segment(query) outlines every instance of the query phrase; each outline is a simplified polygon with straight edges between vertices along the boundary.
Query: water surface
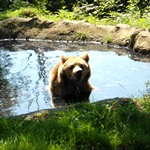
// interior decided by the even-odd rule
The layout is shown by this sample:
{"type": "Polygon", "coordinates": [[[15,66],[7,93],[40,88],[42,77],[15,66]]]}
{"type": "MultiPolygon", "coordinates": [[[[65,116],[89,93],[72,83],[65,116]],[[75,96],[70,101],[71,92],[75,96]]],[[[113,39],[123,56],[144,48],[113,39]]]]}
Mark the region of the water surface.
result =
{"type": "Polygon", "coordinates": [[[46,50],[39,47],[39,50],[32,48],[27,47],[21,48],[19,50],[7,48],[3,46],[0,47],[0,110],[0,116],[5,115],[17,115],[39,110],[44,109],[51,108],[50,103],[50,97],[46,87],[48,84],[49,71],[56,63],[60,61],[60,57],[62,54],[70,56],[74,56],[81,55],[87,50],[89,54],[90,58],[90,64],[92,72],[92,75],[90,79],[90,82],[95,88],[90,97],[90,101],[93,102],[100,100],[111,98],[120,97],[140,97],[147,92],[147,87],[146,89],[145,83],[150,80],[150,63],[141,62],[132,60],[126,55],[119,55],[115,52],[116,50],[112,49],[112,51],[104,51],[101,46],[93,47],[78,44],[78,49],[76,49],[70,44],[62,44],[56,46],[52,42],[46,48],[46,50]]]}

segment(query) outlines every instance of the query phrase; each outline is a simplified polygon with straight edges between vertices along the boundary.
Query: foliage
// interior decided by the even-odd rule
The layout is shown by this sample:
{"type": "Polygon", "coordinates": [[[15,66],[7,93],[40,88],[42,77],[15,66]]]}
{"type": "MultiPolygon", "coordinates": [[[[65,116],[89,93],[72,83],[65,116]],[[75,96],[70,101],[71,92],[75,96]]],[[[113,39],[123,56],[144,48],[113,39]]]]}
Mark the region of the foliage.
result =
{"type": "Polygon", "coordinates": [[[150,9],[149,3],[150,4],[149,0],[142,0],[144,1],[138,0],[126,0],[128,1],[122,0],[79,0],[81,1],[73,0],[5,0],[7,1],[0,0],[1,5],[0,7],[0,11],[3,11],[7,9],[17,9],[21,7],[25,7],[28,5],[34,6],[36,7],[40,10],[47,13],[48,12],[57,12],[62,9],[68,10],[69,11],[73,11],[74,8],[78,7],[83,14],[96,16],[96,17],[100,18],[108,16],[113,12],[117,12],[122,13],[131,12],[133,13],[138,11],[140,12],[140,16],[142,16],[147,13],[150,9]]]}
{"type": "Polygon", "coordinates": [[[148,28],[149,30],[150,24],[150,13],[144,14],[143,17],[140,17],[140,12],[137,12],[133,14],[132,12],[122,14],[117,12],[112,12],[110,15],[110,17],[99,19],[91,14],[89,16],[82,13],[78,7],[75,7],[73,11],[73,12],[63,9],[59,10],[56,14],[50,13],[46,14],[42,12],[44,11],[39,11],[39,9],[34,7],[29,6],[25,8],[23,7],[14,11],[12,10],[8,10],[1,13],[0,14],[0,20],[1,20],[13,17],[32,17],[36,16],[42,19],[47,20],[59,20],[63,19],[70,20],[84,20],[88,22],[93,24],[110,25],[115,25],[121,23],[129,24],[129,25],[142,28],[148,28]]]}
{"type": "Polygon", "coordinates": [[[40,12],[39,11],[37,8],[29,7],[23,8],[25,7],[21,7],[21,8],[15,11],[9,10],[5,11],[0,14],[0,20],[1,20],[14,17],[24,17],[24,18],[37,16],[40,17],[41,17],[42,13],[40,12]]]}
{"type": "Polygon", "coordinates": [[[143,100],[134,100],[121,102],[119,103],[114,101],[106,103],[92,104],[77,104],[69,108],[65,111],[61,111],[50,115],[40,116],[33,116],[30,120],[26,120],[25,117],[13,117],[5,118],[7,117],[0,118],[0,148],[9,150],[10,149],[70,149],[107,149],[149,149],[150,147],[149,138],[150,140],[150,117],[149,119],[150,111],[150,97],[143,100]]]}
{"type": "Polygon", "coordinates": [[[7,0],[3,1],[5,0],[0,0],[0,5],[1,3],[0,7],[0,11],[2,12],[6,10],[11,10],[9,9],[14,10],[16,10],[20,8],[21,7],[25,7],[29,6],[29,3],[23,0],[7,0]]]}
{"type": "Polygon", "coordinates": [[[79,0],[81,1],[73,0],[59,0],[61,1],[55,0],[57,1],[51,0],[5,0],[7,1],[1,3],[0,8],[1,13],[0,14],[0,20],[13,17],[32,17],[36,16],[43,19],[62,20],[60,19],[75,20],[84,20],[90,23],[95,24],[115,25],[119,23],[123,23],[138,27],[147,28],[149,29],[150,23],[150,5],[148,5],[150,2],[147,0],[142,1],[136,0],[130,0],[126,1],[124,0],[116,0],[118,1],[113,0],[107,1],[109,0],[79,0]]]}

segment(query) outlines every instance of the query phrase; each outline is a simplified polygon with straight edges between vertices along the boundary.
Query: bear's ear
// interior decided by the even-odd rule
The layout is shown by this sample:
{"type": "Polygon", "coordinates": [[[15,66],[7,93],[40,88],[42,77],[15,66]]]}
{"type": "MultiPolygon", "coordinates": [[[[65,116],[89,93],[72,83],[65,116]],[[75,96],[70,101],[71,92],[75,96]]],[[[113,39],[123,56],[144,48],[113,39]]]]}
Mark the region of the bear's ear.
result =
{"type": "Polygon", "coordinates": [[[61,62],[64,63],[65,63],[68,58],[67,56],[62,55],[61,58],[61,62]]]}
{"type": "Polygon", "coordinates": [[[89,55],[86,53],[82,56],[80,57],[83,59],[88,63],[89,59],[89,55]]]}

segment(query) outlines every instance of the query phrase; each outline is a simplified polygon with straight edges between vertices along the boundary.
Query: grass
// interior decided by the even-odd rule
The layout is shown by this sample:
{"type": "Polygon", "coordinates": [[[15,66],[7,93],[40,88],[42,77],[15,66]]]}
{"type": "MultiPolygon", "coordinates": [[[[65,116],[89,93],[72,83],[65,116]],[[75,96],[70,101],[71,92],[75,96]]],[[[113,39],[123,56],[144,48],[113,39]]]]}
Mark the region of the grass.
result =
{"type": "Polygon", "coordinates": [[[80,40],[85,41],[87,38],[87,33],[85,32],[77,32],[76,31],[74,40],[80,40]]]}
{"type": "Polygon", "coordinates": [[[73,106],[69,107],[64,111],[57,112],[53,114],[49,114],[41,116],[35,116],[28,120],[23,117],[4,117],[0,118],[0,149],[5,150],[16,150],[22,149],[39,150],[43,149],[58,150],[69,150],[77,149],[96,150],[103,149],[101,150],[116,149],[142,149],[146,150],[150,149],[150,145],[149,141],[150,137],[150,101],[149,103],[150,97],[146,97],[139,100],[132,100],[125,102],[121,102],[119,103],[114,101],[109,103],[89,104],[77,104],[73,106]]]}
{"type": "Polygon", "coordinates": [[[104,40],[104,42],[109,43],[113,42],[112,41],[111,37],[107,35],[104,40]]]}
{"type": "Polygon", "coordinates": [[[73,12],[69,12],[69,11],[63,9],[58,11],[56,14],[48,13],[44,13],[37,8],[29,6],[25,8],[23,7],[22,7],[15,11],[9,10],[8,10],[2,13],[0,13],[0,20],[16,17],[25,17],[23,18],[32,17],[37,17],[46,20],[52,20],[59,21],[63,19],[66,20],[84,20],[92,24],[101,25],[115,25],[121,23],[128,24],[135,27],[144,28],[150,29],[150,13],[147,13],[142,17],[141,18],[139,12],[132,13],[127,13],[123,14],[115,12],[116,13],[112,12],[110,15],[110,17],[99,19],[95,17],[92,15],[84,15],[84,13],[80,12],[79,11],[76,7],[73,12]]]}
{"type": "Polygon", "coordinates": [[[135,14],[129,13],[123,14],[117,13],[113,13],[115,14],[111,16],[114,16],[110,18],[105,18],[100,21],[100,24],[109,25],[116,25],[122,23],[127,24],[134,27],[144,28],[147,29],[145,28],[149,29],[150,25],[150,13],[147,13],[147,16],[140,17],[140,14],[136,13],[135,14]]]}

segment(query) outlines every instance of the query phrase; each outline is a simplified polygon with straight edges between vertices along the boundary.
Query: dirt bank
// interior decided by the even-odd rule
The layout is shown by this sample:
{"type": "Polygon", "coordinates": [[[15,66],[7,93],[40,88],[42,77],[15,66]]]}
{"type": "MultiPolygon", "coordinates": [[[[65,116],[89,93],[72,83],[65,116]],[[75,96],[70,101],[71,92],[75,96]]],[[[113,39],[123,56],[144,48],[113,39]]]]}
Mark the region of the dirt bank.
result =
{"type": "Polygon", "coordinates": [[[32,39],[57,40],[62,41],[60,40],[77,41],[97,41],[102,43],[108,43],[110,44],[128,47],[134,52],[137,53],[145,53],[147,57],[148,56],[150,55],[150,33],[148,30],[135,28],[128,25],[123,24],[119,24],[116,26],[103,26],[93,25],[88,23],[84,21],[58,21],[60,22],[52,21],[44,21],[37,18],[27,18],[29,19],[21,18],[10,18],[12,19],[8,19],[1,21],[0,22],[0,39],[18,39],[16,38],[23,39],[32,39]]]}

